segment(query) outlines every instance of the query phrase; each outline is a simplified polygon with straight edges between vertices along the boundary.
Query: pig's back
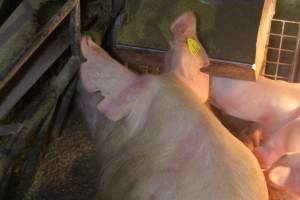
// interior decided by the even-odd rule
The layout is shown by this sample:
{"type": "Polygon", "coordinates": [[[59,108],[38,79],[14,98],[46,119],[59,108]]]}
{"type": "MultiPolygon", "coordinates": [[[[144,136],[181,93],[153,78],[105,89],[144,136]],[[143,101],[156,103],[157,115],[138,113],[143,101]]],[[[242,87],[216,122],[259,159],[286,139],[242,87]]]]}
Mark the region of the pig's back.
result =
{"type": "Polygon", "coordinates": [[[212,200],[216,199],[229,200],[267,200],[267,193],[264,180],[255,159],[245,147],[225,130],[206,107],[200,103],[183,87],[176,81],[162,78],[159,82],[159,88],[155,95],[155,99],[147,113],[147,119],[142,129],[132,137],[126,137],[126,128],[122,126],[118,127],[110,136],[103,148],[102,167],[99,199],[109,200],[114,199],[130,199],[185,200],[212,200]]]}

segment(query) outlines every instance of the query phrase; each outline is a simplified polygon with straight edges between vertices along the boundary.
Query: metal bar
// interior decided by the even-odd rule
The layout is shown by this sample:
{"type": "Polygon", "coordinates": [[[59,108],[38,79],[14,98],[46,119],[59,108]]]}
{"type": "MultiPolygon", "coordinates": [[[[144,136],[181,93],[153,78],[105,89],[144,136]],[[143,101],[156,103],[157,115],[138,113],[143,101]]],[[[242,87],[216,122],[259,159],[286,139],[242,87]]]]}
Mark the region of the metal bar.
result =
{"type": "Polygon", "coordinates": [[[121,10],[123,9],[124,5],[124,0],[113,0],[112,3],[112,15],[114,19],[117,15],[119,15],[121,10]]]}
{"type": "Polygon", "coordinates": [[[297,39],[297,36],[288,35],[281,33],[283,34],[271,33],[270,34],[270,35],[275,36],[289,38],[297,39]]]}
{"type": "Polygon", "coordinates": [[[273,64],[277,65],[278,63],[278,65],[287,66],[292,66],[292,64],[285,63],[270,61],[265,61],[269,64],[273,64]]]}
{"type": "Polygon", "coordinates": [[[28,43],[21,52],[14,60],[10,65],[4,68],[4,71],[1,72],[0,77],[0,90],[2,90],[8,82],[21,68],[24,64],[31,56],[57,27],[65,18],[72,10],[75,6],[78,0],[69,0],[60,10],[55,16],[51,18],[51,19],[32,40],[28,43]]]}
{"type": "Polygon", "coordinates": [[[273,50],[278,50],[279,51],[280,50],[284,52],[296,53],[295,52],[295,50],[285,49],[281,49],[273,47],[267,47],[268,49],[273,50]]]}
{"type": "Polygon", "coordinates": [[[282,76],[276,75],[272,75],[263,73],[262,75],[267,77],[274,78],[275,80],[275,78],[279,79],[283,79],[288,80],[288,78],[282,76]]]}
{"type": "MultiPolygon", "coordinates": [[[[285,22],[282,22],[282,26],[281,33],[280,42],[279,49],[282,49],[283,38],[285,26],[285,22]]],[[[276,64],[276,70],[275,74],[276,76],[278,75],[279,67],[280,60],[281,54],[281,50],[279,50],[278,55],[277,61],[276,64]]],[[[277,77],[274,79],[277,80],[277,77]]]]}
{"type": "Polygon", "coordinates": [[[297,77],[297,72],[298,72],[297,68],[299,64],[300,47],[300,24],[299,22],[298,29],[298,37],[296,47],[293,63],[292,71],[290,76],[289,79],[291,82],[295,82],[297,77]]]}
{"type": "Polygon", "coordinates": [[[75,56],[79,58],[83,58],[80,47],[81,35],[81,26],[80,7],[80,0],[76,0],[76,5],[72,12],[71,11],[70,20],[70,24],[69,28],[70,36],[70,40],[71,48],[73,56],[75,56]]]}
{"type": "Polygon", "coordinates": [[[272,21],[284,22],[289,23],[300,24],[300,22],[296,21],[283,20],[279,19],[273,19],[272,21]]]}
{"type": "MultiPolygon", "coordinates": [[[[122,50],[133,51],[133,50],[136,51],[148,53],[164,53],[168,52],[166,50],[150,48],[146,48],[133,46],[121,44],[117,44],[116,47],[116,49],[122,50]]],[[[228,64],[239,65],[241,67],[251,68],[251,65],[247,63],[238,62],[226,60],[217,59],[213,58],[208,58],[213,62],[224,63],[228,64]]]]}

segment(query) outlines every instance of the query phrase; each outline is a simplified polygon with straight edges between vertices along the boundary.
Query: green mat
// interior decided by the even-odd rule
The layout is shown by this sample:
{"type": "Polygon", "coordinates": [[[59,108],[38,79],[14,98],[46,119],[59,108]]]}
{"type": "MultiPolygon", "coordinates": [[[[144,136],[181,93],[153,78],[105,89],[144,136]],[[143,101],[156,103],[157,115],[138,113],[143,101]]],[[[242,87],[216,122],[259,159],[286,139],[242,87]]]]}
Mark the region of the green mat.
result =
{"type": "Polygon", "coordinates": [[[200,40],[207,50],[210,57],[214,58],[253,64],[255,59],[256,40],[259,23],[263,5],[263,1],[256,1],[256,3],[231,3],[211,5],[201,3],[201,0],[162,0],[158,1],[148,0],[126,0],[125,13],[122,17],[122,25],[117,38],[117,43],[146,48],[162,49],[164,50],[168,49],[168,41],[171,37],[170,26],[173,20],[182,13],[186,11],[194,11],[198,19],[198,33],[200,40]]]}

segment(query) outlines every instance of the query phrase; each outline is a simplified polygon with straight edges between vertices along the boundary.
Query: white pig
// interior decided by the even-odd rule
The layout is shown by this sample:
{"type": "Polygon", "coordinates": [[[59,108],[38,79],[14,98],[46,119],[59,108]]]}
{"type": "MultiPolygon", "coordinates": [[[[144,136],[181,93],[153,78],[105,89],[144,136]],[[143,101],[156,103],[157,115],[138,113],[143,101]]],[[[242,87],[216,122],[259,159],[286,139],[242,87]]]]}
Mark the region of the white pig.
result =
{"type": "MultiPolygon", "coordinates": [[[[255,158],[245,146],[227,131],[211,112],[203,103],[201,97],[194,94],[193,89],[180,78],[183,74],[175,72],[157,76],[147,75],[139,76],[131,72],[111,58],[89,38],[85,37],[81,42],[83,55],[87,58],[87,62],[82,65],[80,73],[82,84],[89,93],[100,92],[105,98],[97,104],[97,109],[113,121],[123,121],[107,135],[102,136],[104,141],[99,148],[99,158],[101,165],[99,193],[99,199],[124,199],[129,200],[133,199],[190,200],[258,200],[268,200],[268,193],[264,177],[255,158]]],[[[175,22],[184,27],[180,30],[185,31],[185,22],[181,21],[182,17],[175,22]]]]}

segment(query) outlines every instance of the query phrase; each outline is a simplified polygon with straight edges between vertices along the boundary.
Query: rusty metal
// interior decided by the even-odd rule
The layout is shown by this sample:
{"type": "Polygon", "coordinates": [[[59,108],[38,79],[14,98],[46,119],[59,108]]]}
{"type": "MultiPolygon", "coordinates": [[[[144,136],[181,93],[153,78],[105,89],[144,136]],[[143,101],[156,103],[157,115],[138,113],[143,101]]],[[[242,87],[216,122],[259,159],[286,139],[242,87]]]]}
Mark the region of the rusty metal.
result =
{"type": "Polygon", "coordinates": [[[48,37],[58,26],[70,13],[79,2],[79,0],[69,0],[59,11],[56,15],[51,18],[51,19],[39,32],[24,48],[18,56],[7,66],[4,69],[0,74],[0,90],[2,90],[5,86],[14,76],[22,67],[24,64],[33,54],[41,45],[48,37]]]}
{"type": "Polygon", "coordinates": [[[78,2],[75,6],[75,7],[71,13],[70,20],[70,40],[71,48],[73,56],[76,56],[80,58],[83,58],[80,47],[81,35],[81,28],[80,9],[80,1],[78,1],[78,2]]]}

